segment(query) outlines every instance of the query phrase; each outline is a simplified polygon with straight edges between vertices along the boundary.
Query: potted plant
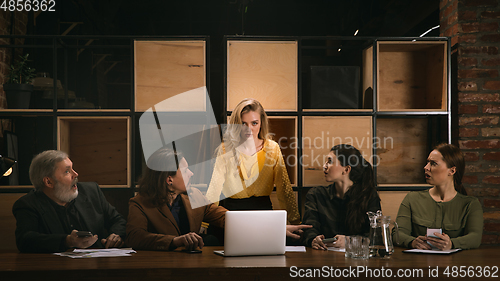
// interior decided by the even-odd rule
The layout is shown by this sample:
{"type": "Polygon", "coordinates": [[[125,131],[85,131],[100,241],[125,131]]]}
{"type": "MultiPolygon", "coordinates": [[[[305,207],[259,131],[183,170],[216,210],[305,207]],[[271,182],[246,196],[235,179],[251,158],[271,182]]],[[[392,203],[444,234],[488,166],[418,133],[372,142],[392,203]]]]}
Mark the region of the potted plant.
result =
{"type": "Polygon", "coordinates": [[[32,81],[35,76],[35,69],[28,66],[28,58],[29,54],[24,55],[19,57],[21,58],[15,63],[10,66],[10,72],[7,77],[7,83],[3,84],[3,88],[6,94],[8,108],[13,108],[18,109],[25,108],[29,108],[29,104],[31,95],[33,88],[32,81]]]}

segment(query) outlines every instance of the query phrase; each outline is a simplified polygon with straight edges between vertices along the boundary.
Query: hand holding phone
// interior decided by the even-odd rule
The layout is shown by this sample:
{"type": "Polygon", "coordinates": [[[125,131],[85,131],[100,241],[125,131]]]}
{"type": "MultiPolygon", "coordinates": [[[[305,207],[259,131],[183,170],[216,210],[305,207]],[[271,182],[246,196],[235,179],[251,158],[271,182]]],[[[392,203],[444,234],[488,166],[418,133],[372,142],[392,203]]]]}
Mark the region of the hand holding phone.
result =
{"type": "MultiPolygon", "coordinates": [[[[437,239],[441,239],[435,235],[433,234],[436,233],[442,234],[442,229],[437,229],[427,228],[427,237],[432,237],[437,239]]],[[[433,244],[428,241],[426,243],[430,245],[432,249],[438,249],[433,244]]]]}
{"type": "Polygon", "coordinates": [[[77,235],[79,238],[90,237],[92,236],[92,233],[89,231],[77,231],[77,235]]]}
{"type": "Polygon", "coordinates": [[[98,237],[97,235],[93,235],[90,231],[79,231],[75,229],[70,234],[66,236],[66,246],[69,248],[79,248],[83,249],[87,248],[91,246],[97,241],[98,237]]]}
{"type": "Polygon", "coordinates": [[[337,241],[337,237],[332,237],[334,238],[328,238],[323,240],[322,242],[325,243],[331,243],[337,241]]]}
{"type": "Polygon", "coordinates": [[[435,235],[433,234],[436,232],[440,234],[442,234],[442,229],[437,229],[427,228],[427,237],[434,237],[440,239],[435,235]]]}

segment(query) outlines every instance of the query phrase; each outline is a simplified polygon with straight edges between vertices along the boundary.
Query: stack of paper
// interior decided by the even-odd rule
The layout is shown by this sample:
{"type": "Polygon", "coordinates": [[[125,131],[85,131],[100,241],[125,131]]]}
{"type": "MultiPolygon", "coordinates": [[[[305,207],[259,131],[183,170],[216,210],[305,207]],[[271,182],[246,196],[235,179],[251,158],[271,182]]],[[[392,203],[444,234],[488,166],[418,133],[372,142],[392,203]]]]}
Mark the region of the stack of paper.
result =
{"type": "Polygon", "coordinates": [[[137,252],[130,248],[120,248],[122,249],[114,248],[109,249],[76,249],[71,252],[53,253],[56,255],[68,257],[73,258],[84,258],[105,257],[113,257],[132,256],[130,255],[137,252]]]}
{"type": "Polygon", "coordinates": [[[416,253],[435,254],[449,254],[457,252],[461,250],[461,249],[442,250],[430,250],[412,249],[408,249],[410,250],[405,250],[402,252],[409,253],[416,253]]]}

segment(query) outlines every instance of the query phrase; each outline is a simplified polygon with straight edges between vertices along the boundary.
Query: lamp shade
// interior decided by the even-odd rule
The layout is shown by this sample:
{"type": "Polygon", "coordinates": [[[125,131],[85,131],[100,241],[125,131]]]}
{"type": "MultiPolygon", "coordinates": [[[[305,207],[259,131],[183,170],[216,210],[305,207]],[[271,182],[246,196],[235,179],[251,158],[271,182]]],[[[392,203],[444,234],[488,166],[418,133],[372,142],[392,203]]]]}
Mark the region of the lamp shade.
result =
{"type": "Polygon", "coordinates": [[[16,160],[9,157],[1,156],[0,154],[0,177],[6,176],[10,175],[10,171],[9,171],[16,162],[17,164],[17,161],[16,160]]]}

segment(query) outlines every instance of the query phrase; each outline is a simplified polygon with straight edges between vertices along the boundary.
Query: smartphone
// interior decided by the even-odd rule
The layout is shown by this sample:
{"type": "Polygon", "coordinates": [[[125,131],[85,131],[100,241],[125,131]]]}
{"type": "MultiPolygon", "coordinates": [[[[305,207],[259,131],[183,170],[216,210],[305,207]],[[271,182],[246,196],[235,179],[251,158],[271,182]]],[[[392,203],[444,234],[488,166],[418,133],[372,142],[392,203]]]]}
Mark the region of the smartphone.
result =
{"type": "Polygon", "coordinates": [[[442,234],[442,229],[435,229],[427,228],[427,235],[428,237],[432,237],[439,238],[433,234],[436,232],[438,232],[436,233],[442,234]]]}
{"type": "Polygon", "coordinates": [[[195,253],[202,253],[202,251],[200,250],[188,250],[184,249],[184,250],[181,251],[183,252],[192,254],[195,253]]]}
{"type": "Polygon", "coordinates": [[[334,238],[328,238],[323,240],[322,242],[325,243],[330,243],[334,242],[338,240],[337,237],[332,237],[334,238]]]}
{"type": "Polygon", "coordinates": [[[93,234],[89,231],[77,231],[77,236],[81,238],[86,237],[91,237],[92,235],[93,234]]]}
{"type": "MultiPolygon", "coordinates": [[[[442,234],[442,229],[435,229],[427,228],[427,237],[432,237],[440,239],[438,237],[433,234],[436,232],[440,234],[442,234]]],[[[432,249],[437,249],[436,247],[429,242],[427,240],[427,244],[431,246],[432,249]]]]}

